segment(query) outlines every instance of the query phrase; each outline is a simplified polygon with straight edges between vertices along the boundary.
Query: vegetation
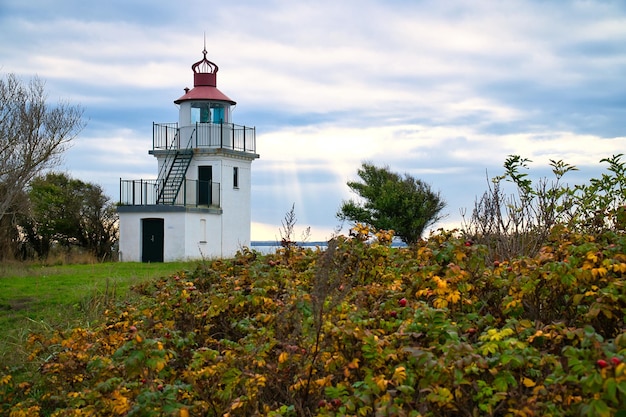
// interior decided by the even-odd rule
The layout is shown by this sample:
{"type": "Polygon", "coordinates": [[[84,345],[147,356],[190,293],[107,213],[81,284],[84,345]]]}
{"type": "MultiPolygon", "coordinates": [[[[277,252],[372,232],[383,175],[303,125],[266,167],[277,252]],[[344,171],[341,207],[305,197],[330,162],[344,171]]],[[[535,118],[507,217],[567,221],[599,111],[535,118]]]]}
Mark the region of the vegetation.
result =
{"type": "Polygon", "coordinates": [[[30,263],[0,263],[0,327],[2,331],[0,338],[0,368],[23,363],[28,356],[25,350],[28,335],[32,332],[46,332],[52,329],[70,329],[77,326],[88,326],[99,319],[103,311],[112,303],[132,299],[131,286],[150,280],[169,275],[177,271],[188,268],[195,269],[195,263],[97,263],[91,258],[92,262],[81,264],[64,264],[60,262],[46,265],[30,263]]]}
{"type": "Polygon", "coordinates": [[[445,207],[445,203],[439,194],[432,191],[427,184],[407,174],[403,176],[390,171],[388,167],[380,168],[368,163],[363,163],[361,167],[357,172],[362,182],[352,181],[347,183],[350,189],[359,195],[362,201],[348,200],[343,203],[337,215],[341,219],[366,224],[381,230],[393,230],[396,236],[410,246],[418,242],[426,228],[441,219],[439,213],[445,207]]]}
{"type": "Polygon", "coordinates": [[[57,165],[61,156],[75,136],[85,127],[82,119],[83,109],[65,102],[52,106],[47,103],[44,84],[39,78],[33,78],[27,86],[12,73],[0,79],[0,258],[11,258],[15,252],[16,242],[21,236],[16,226],[18,214],[26,210],[28,201],[25,197],[26,186],[33,177],[57,165]]]}
{"type": "Polygon", "coordinates": [[[349,415],[466,416],[610,415],[626,407],[626,338],[624,331],[626,256],[626,236],[608,232],[595,238],[557,227],[537,255],[487,265],[486,246],[468,243],[454,233],[442,232],[411,248],[390,248],[392,233],[380,232],[373,236],[366,226],[358,226],[351,238],[337,237],[324,252],[294,247],[266,257],[244,249],[232,260],[205,261],[194,272],[182,272],[134,287],[139,300],[109,307],[98,325],[83,326],[49,335],[32,335],[29,340],[30,358],[38,367],[37,376],[15,374],[9,369],[0,378],[0,401],[2,412],[14,415],[89,415],[330,416],[349,415]]]}
{"type": "MultiPolygon", "coordinates": [[[[24,348],[29,361],[7,363],[0,375],[0,412],[12,416],[321,416],[503,416],[620,416],[626,412],[626,239],[623,218],[625,172],[619,155],[609,159],[609,174],[575,187],[542,181],[534,185],[521,170],[529,161],[513,156],[506,161],[504,173],[477,204],[468,227],[460,231],[441,231],[404,248],[391,247],[395,233],[356,223],[349,236],[334,237],[325,250],[301,248],[291,239],[295,223],[293,208],[283,223],[281,248],[269,256],[244,248],[231,260],[203,260],[194,268],[134,285],[131,297],[106,305],[98,321],[30,335],[24,348]],[[521,193],[508,200],[498,187],[502,180],[512,181],[521,193]]],[[[575,167],[552,162],[558,180],[575,167]]]]}
{"type": "Polygon", "coordinates": [[[19,217],[24,242],[22,248],[24,255],[33,250],[39,259],[46,259],[54,243],[68,251],[73,247],[81,248],[101,260],[111,259],[113,248],[118,236],[116,207],[104,193],[100,186],[71,178],[67,174],[50,172],[44,176],[37,177],[31,181],[28,192],[30,210],[19,217]]]}
{"type": "Polygon", "coordinates": [[[545,178],[540,179],[534,184],[526,172],[521,171],[528,168],[529,160],[516,155],[509,156],[504,163],[505,172],[501,175],[493,178],[486,192],[475,204],[472,214],[462,228],[467,239],[485,244],[489,248],[491,259],[508,259],[522,255],[535,255],[544,245],[553,228],[557,225],[563,225],[574,231],[594,236],[609,231],[626,231],[626,167],[621,160],[622,155],[618,154],[600,161],[609,164],[607,171],[599,178],[591,178],[589,183],[571,186],[563,182],[564,176],[577,168],[562,161],[549,160],[555,178],[551,181],[545,178]],[[503,180],[515,185],[515,193],[507,196],[502,189],[503,180]]]}

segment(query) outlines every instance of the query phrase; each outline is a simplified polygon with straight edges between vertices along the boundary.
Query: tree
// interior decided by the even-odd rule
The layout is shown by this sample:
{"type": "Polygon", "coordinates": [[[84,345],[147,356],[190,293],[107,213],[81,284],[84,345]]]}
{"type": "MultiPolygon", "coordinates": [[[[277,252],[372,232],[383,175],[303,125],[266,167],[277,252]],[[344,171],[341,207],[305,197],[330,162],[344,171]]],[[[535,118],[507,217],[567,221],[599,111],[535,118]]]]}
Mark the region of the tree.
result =
{"type": "Polygon", "coordinates": [[[69,249],[74,246],[83,248],[100,259],[111,255],[112,248],[117,239],[117,217],[115,206],[105,194],[100,186],[72,178],[62,173],[50,173],[33,179],[29,188],[30,210],[21,223],[24,234],[28,242],[41,258],[46,257],[53,243],[57,243],[69,249]]]}
{"type": "Polygon", "coordinates": [[[407,174],[401,175],[391,172],[388,167],[379,168],[370,163],[364,162],[357,172],[362,182],[352,181],[347,183],[348,187],[359,195],[363,203],[352,200],[344,201],[337,215],[339,219],[368,224],[378,229],[394,230],[396,235],[404,242],[410,245],[418,242],[425,228],[433,224],[442,218],[439,214],[446,204],[438,193],[433,192],[428,184],[407,174]]]}
{"type": "Polygon", "coordinates": [[[59,163],[61,155],[84,126],[82,108],[62,101],[55,106],[51,106],[46,103],[44,83],[35,76],[26,86],[12,73],[0,79],[0,190],[0,224],[5,216],[13,214],[23,209],[15,204],[26,187],[30,179],[59,163]]]}

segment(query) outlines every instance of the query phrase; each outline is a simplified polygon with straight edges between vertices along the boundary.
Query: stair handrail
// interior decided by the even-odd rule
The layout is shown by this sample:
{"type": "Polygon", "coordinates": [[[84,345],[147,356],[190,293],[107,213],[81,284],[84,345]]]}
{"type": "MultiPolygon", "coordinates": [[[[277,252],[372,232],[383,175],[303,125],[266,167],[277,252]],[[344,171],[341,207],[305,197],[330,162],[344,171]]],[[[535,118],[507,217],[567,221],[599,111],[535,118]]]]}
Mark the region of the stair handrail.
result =
{"type": "Polygon", "coordinates": [[[170,172],[169,171],[168,165],[174,161],[171,156],[176,154],[176,148],[175,146],[178,141],[180,134],[180,130],[181,129],[177,128],[176,133],[173,138],[172,142],[170,144],[166,144],[166,150],[165,158],[164,162],[159,171],[157,178],[157,184],[166,177],[166,172],[170,172]]]}
{"type": "MultiPolygon", "coordinates": [[[[157,192],[157,203],[162,200],[174,163],[179,152],[180,151],[173,146],[177,141],[173,141],[171,147],[167,147],[165,160],[160,170],[159,175],[157,178],[156,187],[158,187],[157,192]],[[167,174],[163,173],[167,170],[167,174]]],[[[195,126],[191,133],[187,146],[184,150],[188,150],[192,149],[193,138],[196,131],[195,126]]],[[[180,183],[172,200],[172,204],[174,203],[180,190],[180,183]]],[[[183,179],[190,162],[189,161],[183,175],[183,179]]],[[[180,128],[177,131],[176,137],[178,137],[180,133],[180,128]]]]}

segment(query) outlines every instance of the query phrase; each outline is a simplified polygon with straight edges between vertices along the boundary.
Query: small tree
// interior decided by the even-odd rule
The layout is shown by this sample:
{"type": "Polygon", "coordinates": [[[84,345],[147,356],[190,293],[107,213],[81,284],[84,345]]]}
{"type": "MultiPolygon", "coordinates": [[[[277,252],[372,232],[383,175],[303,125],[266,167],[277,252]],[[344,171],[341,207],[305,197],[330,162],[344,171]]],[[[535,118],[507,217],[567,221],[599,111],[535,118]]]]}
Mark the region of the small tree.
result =
{"type": "Polygon", "coordinates": [[[110,200],[104,193],[100,186],[74,179],[62,173],[50,173],[45,176],[33,179],[29,188],[30,213],[22,219],[21,225],[25,236],[28,242],[41,258],[46,258],[52,243],[57,243],[69,249],[73,246],[81,247],[100,259],[111,255],[112,248],[117,239],[117,216],[114,204],[110,200]]]}
{"type": "Polygon", "coordinates": [[[362,202],[352,200],[344,201],[337,215],[339,219],[368,224],[378,229],[394,230],[397,237],[407,244],[412,245],[419,241],[425,229],[442,218],[439,214],[446,204],[438,193],[433,192],[428,184],[407,174],[401,175],[391,172],[388,167],[379,168],[365,161],[357,172],[362,182],[350,181],[346,184],[353,191],[358,194],[362,202]]]}

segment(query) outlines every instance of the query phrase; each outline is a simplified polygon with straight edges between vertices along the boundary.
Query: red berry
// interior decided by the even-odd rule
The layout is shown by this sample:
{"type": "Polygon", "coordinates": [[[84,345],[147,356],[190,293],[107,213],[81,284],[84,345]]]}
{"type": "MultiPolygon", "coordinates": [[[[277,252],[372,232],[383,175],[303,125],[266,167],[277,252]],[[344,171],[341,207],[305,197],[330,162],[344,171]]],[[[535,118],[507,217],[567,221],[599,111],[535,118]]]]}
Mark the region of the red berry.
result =
{"type": "Polygon", "coordinates": [[[495,262],[494,260],[494,267],[498,267],[500,266],[500,262],[496,260],[495,262]]]}
{"type": "Polygon", "coordinates": [[[597,360],[596,365],[601,368],[604,368],[608,366],[608,362],[602,359],[598,359],[600,360],[597,360]]]}
{"type": "Polygon", "coordinates": [[[327,403],[325,403],[327,402],[323,399],[318,402],[318,407],[321,408],[325,407],[327,403]]]}
{"type": "Polygon", "coordinates": [[[466,241],[465,241],[464,245],[470,247],[468,246],[472,246],[473,242],[470,240],[466,241]]]}
{"type": "Polygon", "coordinates": [[[340,399],[336,398],[336,399],[331,400],[331,404],[333,407],[337,407],[341,406],[342,402],[340,399]]]}
{"type": "Polygon", "coordinates": [[[129,328],[130,331],[134,333],[134,332],[138,331],[137,330],[136,326],[132,325],[129,328]]]}
{"type": "Polygon", "coordinates": [[[613,357],[612,356],[611,361],[615,366],[619,365],[622,361],[617,357],[613,357]]]}
{"type": "Polygon", "coordinates": [[[406,298],[401,298],[398,302],[398,303],[401,307],[405,307],[407,303],[407,302],[406,298]]]}
{"type": "Polygon", "coordinates": [[[392,318],[396,318],[397,317],[397,313],[396,311],[392,311],[389,313],[392,318]]]}

